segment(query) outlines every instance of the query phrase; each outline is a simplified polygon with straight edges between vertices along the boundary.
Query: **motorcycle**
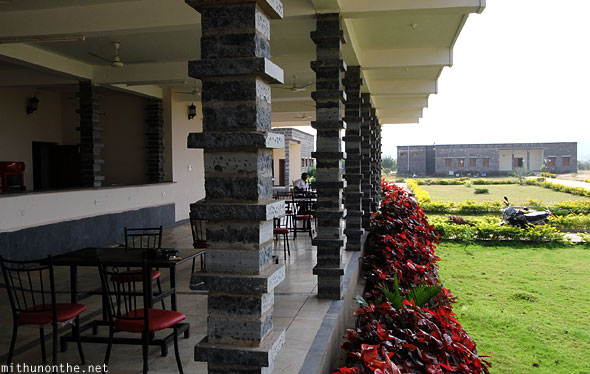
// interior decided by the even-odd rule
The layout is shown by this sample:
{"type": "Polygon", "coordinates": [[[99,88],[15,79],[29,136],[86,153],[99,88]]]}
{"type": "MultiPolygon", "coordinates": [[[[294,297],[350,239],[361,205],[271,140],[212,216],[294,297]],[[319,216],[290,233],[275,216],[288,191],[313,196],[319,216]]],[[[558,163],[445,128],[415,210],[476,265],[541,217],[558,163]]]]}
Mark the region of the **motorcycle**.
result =
{"type": "Polygon", "coordinates": [[[503,214],[502,221],[500,222],[500,226],[507,224],[516,227],[525,228],[532,225],[543,225],[547,224],[552,213],[547,209],[544,211],[532,211],[527,207],[520,209],[515,208],[510,205],[508,198],[504,195],[504,203],[506,208],[502,210],[503,214]]]}

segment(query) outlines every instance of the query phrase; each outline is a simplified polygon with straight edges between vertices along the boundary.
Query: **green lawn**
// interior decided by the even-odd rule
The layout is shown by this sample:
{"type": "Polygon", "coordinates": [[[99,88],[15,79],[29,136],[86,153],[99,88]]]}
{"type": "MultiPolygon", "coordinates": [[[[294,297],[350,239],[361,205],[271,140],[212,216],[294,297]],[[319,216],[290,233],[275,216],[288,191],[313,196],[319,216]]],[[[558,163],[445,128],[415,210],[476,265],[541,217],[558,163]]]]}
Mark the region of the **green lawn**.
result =
{"type": "Polygon", "coordinates": [[[459,301],[454,308],[462,325],[477,343],[479,354],[491,356],[492,374],[531,374],[590,374],[590,248],[578,246],[546,248],[521,245],[517,247],[468,245],[445,243],[439,244],[438,255],[443,259],[439,262],[441,278],[445,287],[450,289],[459,301]]]}
{"type": "Polygon", "coordinates": [[[468,200],[473,200],[478,202],[502,200],[504,196],[507,196],[513,205],[525,205],[528,199],[533,199],[548,204],[566,200],[589,200],[590,198],[555,191],[545,188],[537,186],[519,185],[487,185],[467,187],[462,185],[451,186],[445,185],[422,185],[421,188],[428,192],[433,201],[442,200],[448,201],[461,202],[468,200]],[[489,194],[474,194],[474,188],[485,188],[489,189],[489,194]]]}

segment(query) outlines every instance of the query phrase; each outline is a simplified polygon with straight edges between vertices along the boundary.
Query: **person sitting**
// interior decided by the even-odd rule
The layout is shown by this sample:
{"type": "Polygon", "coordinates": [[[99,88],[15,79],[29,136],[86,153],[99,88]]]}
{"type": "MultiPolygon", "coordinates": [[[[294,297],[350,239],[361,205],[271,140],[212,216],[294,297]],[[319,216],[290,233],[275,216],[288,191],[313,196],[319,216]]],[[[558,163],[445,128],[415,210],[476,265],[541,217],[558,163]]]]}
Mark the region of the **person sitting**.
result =
{"type": "Polygon", "coordinates": [[[296,192],[300,192],[309,190],[309,184],[307,180],[308,178],[308,174],[306,173],[302,173],[301,178],[295,181],[294,184],[294,189],[296,192]]]}

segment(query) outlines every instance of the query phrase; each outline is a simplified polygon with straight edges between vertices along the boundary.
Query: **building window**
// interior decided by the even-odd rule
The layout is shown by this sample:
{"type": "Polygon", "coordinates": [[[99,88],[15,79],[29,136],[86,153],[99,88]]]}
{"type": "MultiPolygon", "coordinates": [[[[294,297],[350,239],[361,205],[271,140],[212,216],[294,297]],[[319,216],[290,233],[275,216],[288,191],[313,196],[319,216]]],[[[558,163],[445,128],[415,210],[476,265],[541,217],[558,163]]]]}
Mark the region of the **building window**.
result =
{"type": "Polygon", "coordinates": [[[556,157],[547,157],[546,162],[548,167],[555,167],[556,165],[556,157]]]}
{"type": "Polygon", "coordinates": [[[461,158],[459,158],[458,160],[457,158],[458,163],[458,167],[461,168],[463,168],[465,164],[465,159],[461,158]]]}
{"type": "Polygon", "coordinates": [[[470,158],[469,161],[469,166],[472,167],[476,167],[476,160],[478,159],[474,158],[470,158]]]}
{"type": "Polygon", "coordinates": [[[569,167],[570,165],[570,157],[562,157],[562,163],[564,167],[569,167]]]}
{"type": "Polygon", "coordinates": [[[485,167],[489,167],[489,158],[483,158],[482,161],[482,166],[485,167]]]}
{"type": "Polygon", "coordinates": [[[400,157],[404,157],[408,154],[406,152],[400,152],[400,157]]]}
{"type": "Polygon", "coordinates": [[[452,159],[448,158],[446,158],[445,161],[445,167],[449,168],[452,167],[452,159]]]}
{"type": "Polygon", "coordinates": [[[419,152],[414,152],[416,151],[412,152],[412,156],[414,157],[418,157],[419,156],[419,152]]]}

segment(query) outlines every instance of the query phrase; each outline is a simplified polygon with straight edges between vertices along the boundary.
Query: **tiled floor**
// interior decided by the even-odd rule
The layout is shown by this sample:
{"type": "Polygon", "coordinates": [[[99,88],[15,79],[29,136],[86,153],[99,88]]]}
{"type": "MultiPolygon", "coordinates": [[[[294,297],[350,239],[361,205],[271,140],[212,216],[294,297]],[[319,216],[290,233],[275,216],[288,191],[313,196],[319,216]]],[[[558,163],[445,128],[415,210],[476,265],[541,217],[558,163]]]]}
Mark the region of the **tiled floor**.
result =
{"type": "MultiPolygon", "coordinates": [[[[275,253],[286,266],[286,278],[275,290],[274,328],[286,330],[286,343],[276,359],[273,374],[298,373],[310,346],[332,301],[317,299],[317,277],[311,274],[316,262],[316,251],[307,235],[299,235],[296,242],[291,240],[291,256],[284,262],[282,242],[275,242],[275,253]]],[[[185,314],[191,325],[190,339],[179,339],[180,352],[185,373],[207,373],[206,364],[193,361],[194,346],[206,335],[207,305],[207,293],[189,290],[190,263],[184,263],[177,269],[178,303],[178,310],[185,314]]],[[[141,346],[114,345],[109,366],[109,373],[119,374],[136,373],[142,370],[141,346]]],[[[37,329],[23,327],[19,330],[15,363],[41,364],[41,357],[37,329]]],[[[0,326],[0,343],[1,363],[5,363],[12,331],[11,326],[10,307],[4,290],[0,290],[0,312],[5,320],[0,326]]],[[[184,224],[165,231],[163,242],[164,247],[189,248],[193,247],[189,224],[184,224]]],[[[176,364],[171,344],[168,357],[160,357],[159,347],[150,347],[150,357],[149,364],[151,373],[177,373],[176,364]]],[[[79,273],[80,290],[96,289],[100,286],[97,270],[93,268],[80,268],[79,273]]],[[[83,343],[87,364],[102,365],[106,347],[101,344],[83,343]]],[[[69,299],[69,274],[66,268],[56,268],[56,280],[57,288],[65,291],[61,296],[66,303],[69,299]]],[[[59,363],[79,364],[79,356],[75,344],[70,344],[67,351],[58,355],[59,363]]],[[[83,315],[89,316],[100,311],[99,297],[91,297],[81,301],[89,308],[83,315]]],[[[343,261],[347,264],[350,253],[344,252],[343,261]]],[[[51,356],[51,340],[47,343],[49,359],[51,356]]],[[[49,327],[45,333],[52,332],[49,327]]]]}

